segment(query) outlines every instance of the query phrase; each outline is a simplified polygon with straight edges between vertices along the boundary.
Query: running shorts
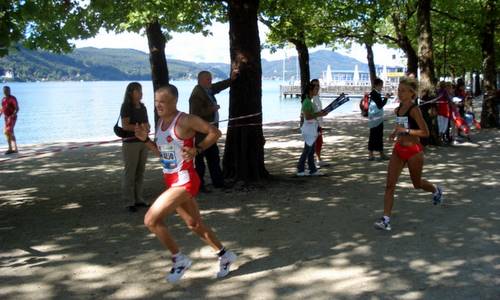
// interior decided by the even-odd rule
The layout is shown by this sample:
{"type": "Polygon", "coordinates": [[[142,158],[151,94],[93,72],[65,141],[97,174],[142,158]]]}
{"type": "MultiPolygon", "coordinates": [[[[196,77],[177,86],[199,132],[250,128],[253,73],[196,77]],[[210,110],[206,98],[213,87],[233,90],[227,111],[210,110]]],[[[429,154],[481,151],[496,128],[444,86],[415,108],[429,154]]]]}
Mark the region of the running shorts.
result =
{"type": "Polygon", "coordinates": [[[16,123],[17,117],[17,115],[13,115],[11,116],[5,117],[5,134],[13,134],[14,132],[14,127],[16,123]]]}
{"type": "Polygon", "coordinates": [[[187,192],[193,197],[196,197],[199,192],[200,186],[200,180],[196,171],[194,168],[191,168],[187,170],[182,170],[178,172],[170,174],[166,173],[163,174],[164,181],[167,188],[174,187],[184,187],[187,192]]]}
{"type": "Polygon", "coordinates": [[[417,154],[423,151],[423,146],[420,144],[415,144],[411,146],[402,146],[399,142],[395,144],[393,152],[402,160],[404,161],[408,161],[412,157],[417,154]]]}

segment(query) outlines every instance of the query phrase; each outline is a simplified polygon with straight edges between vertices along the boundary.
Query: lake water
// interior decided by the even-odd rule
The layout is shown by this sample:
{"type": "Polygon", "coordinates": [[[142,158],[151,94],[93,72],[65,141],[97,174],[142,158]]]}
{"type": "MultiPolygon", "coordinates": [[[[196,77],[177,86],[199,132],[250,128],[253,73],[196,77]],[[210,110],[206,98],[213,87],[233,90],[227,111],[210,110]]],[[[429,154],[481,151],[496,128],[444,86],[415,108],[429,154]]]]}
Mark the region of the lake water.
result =
{"type": "MultiPolygon", "coordinates": [[[[12,93],[18,100],[20,108],[15,130],[18,145],[67,141],[104,140],[116,138],[112,129],[118,117],[124,94],[128,81],[101,81],[97,82],[50,82],[8,83],[12,93]]],[[[262,92],[263,119],[264,123],[293,120],[298,120],[300,109],[300,99],[280,98],[279,87],[282,81],[263,81],[262,92]]],[[[177,85],[179,92],[179,109],[187,112],[189,107],[188,100],[196,81],[174,81],[170,83],[177,85]]],[[[150,121],[154,120],[153,91],[151,81],[140,82],[143,87],[143,101],[147,108],[150,121]]],[[[227,119],[229,104],[229,88],[216,96],[221,107],[220,112],[220,119],[227,119]]],[[[343,115],[359,111],[357,107],[358,103],[354,98],[330,114],[334,115],[343,115]]],[[[6,145],[5,136],[1,135],[0,142],[2,146],[6,145]]],[[[323,106],[327,105],[332,99],[323,99],[323,106]]],[[[227,123],[221,123],[220,127],[224,128],[227,123]]]]}

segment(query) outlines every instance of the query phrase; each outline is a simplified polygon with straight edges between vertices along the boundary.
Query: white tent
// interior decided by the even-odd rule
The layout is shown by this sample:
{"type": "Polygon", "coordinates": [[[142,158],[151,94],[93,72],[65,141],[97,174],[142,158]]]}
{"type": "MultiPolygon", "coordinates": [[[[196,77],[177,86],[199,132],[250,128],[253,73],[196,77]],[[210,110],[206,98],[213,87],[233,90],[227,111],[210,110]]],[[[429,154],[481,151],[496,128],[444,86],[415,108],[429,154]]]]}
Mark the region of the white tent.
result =
{"type": "Polygon", "coordinates": [[[329,64],[327,67],[326,73],[324,77],[324,80],[326,85],[331,85],[333,81],[332,74],[331,66],[329,64]]]}
{"type": "Polygon", "coordinates": [[[354,69],[353,78],[354,85],[357,85],[360,79],[359,70],[358,65],[356,64],[354,69]]]}

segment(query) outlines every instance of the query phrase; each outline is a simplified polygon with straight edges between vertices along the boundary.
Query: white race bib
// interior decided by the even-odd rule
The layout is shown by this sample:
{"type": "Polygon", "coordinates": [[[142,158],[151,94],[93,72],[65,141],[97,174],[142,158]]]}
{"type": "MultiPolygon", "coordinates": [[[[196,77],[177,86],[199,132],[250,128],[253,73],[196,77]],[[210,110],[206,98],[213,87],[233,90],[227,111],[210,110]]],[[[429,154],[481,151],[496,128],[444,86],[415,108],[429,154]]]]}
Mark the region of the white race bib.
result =
{"type": "Polygon", "coordinates": [[[399,126],[404,128],[409,129],[408,121],[408,117],[406,116],[396,116],[396,125],[400,125],[399,126]]]}
{"type": "Polygon", "coordinates": [[[159,146],[160,156],[160,160],[164,168],[168,170],[171,170],[176,168],[178,164],[177,159],[174,148],[174,145],[171,143],[167,143],[169,144],[159,146]]]}

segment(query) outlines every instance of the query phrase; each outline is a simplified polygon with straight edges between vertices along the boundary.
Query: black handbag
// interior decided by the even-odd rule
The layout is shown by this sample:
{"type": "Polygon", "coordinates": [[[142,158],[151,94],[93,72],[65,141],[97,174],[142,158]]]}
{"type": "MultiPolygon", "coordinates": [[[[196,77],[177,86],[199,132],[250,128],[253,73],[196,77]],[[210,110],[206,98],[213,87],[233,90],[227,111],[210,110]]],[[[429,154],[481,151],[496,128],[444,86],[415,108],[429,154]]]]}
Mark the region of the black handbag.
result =
{"type": "Polygon", "coordinates": [[[113,129],[115,134],[119,137],[121,138],[125,138],[126,136],[126,132],[123,128],[118,125],[120,118],[120,114],[115,125],[113,129]]]}

